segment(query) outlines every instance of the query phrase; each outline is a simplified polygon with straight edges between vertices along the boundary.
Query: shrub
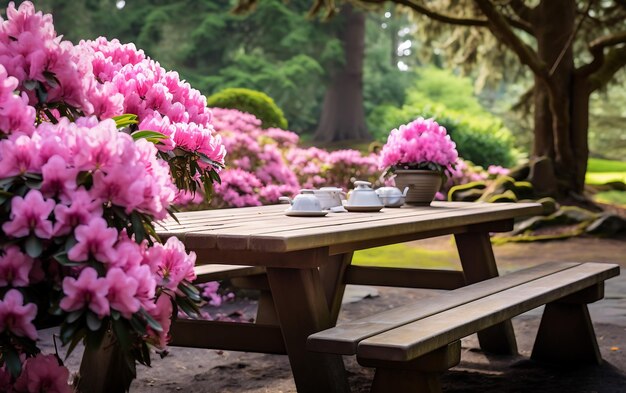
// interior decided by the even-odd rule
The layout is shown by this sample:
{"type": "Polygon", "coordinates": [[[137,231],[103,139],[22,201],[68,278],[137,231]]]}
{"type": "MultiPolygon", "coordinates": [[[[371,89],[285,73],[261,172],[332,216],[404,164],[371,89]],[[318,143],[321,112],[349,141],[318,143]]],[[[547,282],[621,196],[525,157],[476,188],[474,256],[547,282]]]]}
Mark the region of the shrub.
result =
{"type": "Polygon", "coordinates": [[[283,129],[287,129],[287,121],[284,116],[283,111],[277,106],[272,98],[261,92],[243,88],[227,88],[207,98],[207,105],[210,107],[215,107],[233,109],[252,114],[260,120],[262,124],[262,128],[269,128],[274,127],[283,129]]]}

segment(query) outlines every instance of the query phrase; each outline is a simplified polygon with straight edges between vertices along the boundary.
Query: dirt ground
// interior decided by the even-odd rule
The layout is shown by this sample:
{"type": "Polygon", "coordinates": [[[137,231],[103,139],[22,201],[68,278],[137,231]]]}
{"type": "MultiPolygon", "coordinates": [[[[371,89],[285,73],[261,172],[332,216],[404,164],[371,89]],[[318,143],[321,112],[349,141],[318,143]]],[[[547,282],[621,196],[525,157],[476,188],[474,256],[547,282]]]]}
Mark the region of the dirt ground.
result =
{"type": "MultiPolygon", "coordinates": [[[[470,336],[462,341],[461,363],[443,376],[444,392],[480,392],[485,393],[508,392],[550,392],[611,393],[626,392],[626,264],[626,237],[616,239],[578,238],[555,242],[499,245],[494,248],[501,273],[548,261],[587,261],[620,263],[623,274],[606,282],[606,298],[589,306],[604,363],[600,366],[585,366],[563,369],[539,364],[528,360],[541,314],[540,308],[513,319],[520,352],[519,357],[487,356],[479,350],[476,335],[470,336]]],[[[163,359],[154,358],[152,368],[138,367],[138,377],[131,386],[131,392],[143,393],[168,392],[236,393],[279,393],[296,392],[286,356],[172,347],[169,356],[163,359]]],[[[343,305],[340,320],[351,320],[435,294],[436,291],[386,288],[352,287],[348,295],[361,300],[343,305]]],[[[372,370],[362,368],[349,356],[345,360],[353,392],[367,392],[373,376],[372,370]]],[[[431,248],[450,247],[449,237],[414,242],[416,246],[431,248]]],[[[253,315],[255,306],[254,301],[240,301],[227,307],[253,315]]],[[[79,349],[68,361],[69,368],[76,370],[81,353],[79,349]]],[[[43,341],[52,348],[48,333],[48,341],[45,336],[43,341]]]]}

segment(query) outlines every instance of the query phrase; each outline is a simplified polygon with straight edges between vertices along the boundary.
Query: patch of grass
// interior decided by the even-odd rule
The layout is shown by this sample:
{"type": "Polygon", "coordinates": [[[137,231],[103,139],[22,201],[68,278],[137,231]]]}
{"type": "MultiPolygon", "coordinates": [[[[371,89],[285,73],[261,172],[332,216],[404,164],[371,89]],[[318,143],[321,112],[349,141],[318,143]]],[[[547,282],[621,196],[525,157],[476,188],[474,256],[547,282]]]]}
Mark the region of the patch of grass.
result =
{"type": "Polygon", "coordinates": [[[430,250],[404,244],[396,244],[387,246],[374,248],[355,252],[352,264],[366,266],[397,267],[426,268],[447,269],[453,269],[460,270],[458,255],[453,247],[449,250],[430,250]]]}
{"type": "Polygon", "coordinates": [[[608,182],[619,181],[626,182],[626,172],[587,172],[585,181],[589,184],[604,184],[608,182]]]}
{"type": "Polygon", "coordinates": [[[594,195],[594,199],[599,202],[611,204],[614,204],[626,206],[626,192],[622,191],[614,190],[609,191],[601,192],[594,195]]]}
{"type": "Polygon", "coordinates": [[[594,158],[590,158],[588,161],[588,167],[587,171],[592,173],[599,172],[626,172],[626,162],[610,160],[594,158]]]}

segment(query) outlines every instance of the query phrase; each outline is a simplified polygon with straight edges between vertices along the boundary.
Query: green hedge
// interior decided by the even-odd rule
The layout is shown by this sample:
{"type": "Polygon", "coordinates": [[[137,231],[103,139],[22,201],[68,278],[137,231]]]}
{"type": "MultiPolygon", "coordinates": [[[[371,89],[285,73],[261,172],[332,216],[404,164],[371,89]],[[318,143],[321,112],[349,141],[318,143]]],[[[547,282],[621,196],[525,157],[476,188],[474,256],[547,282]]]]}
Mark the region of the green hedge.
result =
{"type": "Polygon", "coordinates": [[[240,88],[229,88],[218,92],[207,98],[207,106],[212,107],[235,109],[252,114],[262,121],[262,128],[278,127],[276,128],[287,129],[288,124],[283,112],[275,103],[273,99],[264,93],[250,89],[240,88]]]}
{"type": "Polygon", "coordinates": [[[369,120],[376,139],[385,142],[391,130],[409,122],[420,116],[427,118],[433,117],[438,123],[446,128],[453,141],[457,144],[457,149],[461,157],[485,168],[491,165],[500,165],[508,168],[516,163],[516,152],[513,145],[513,138],[511,132],[503,126],[502,122],[493,116],[474,116],[470,114],[446,109],[441,106],[436,107],[430,106],[419,108],[412,108],[405,106],[401,108],[385,105],[377,108],[369,115],[369,120]]]}

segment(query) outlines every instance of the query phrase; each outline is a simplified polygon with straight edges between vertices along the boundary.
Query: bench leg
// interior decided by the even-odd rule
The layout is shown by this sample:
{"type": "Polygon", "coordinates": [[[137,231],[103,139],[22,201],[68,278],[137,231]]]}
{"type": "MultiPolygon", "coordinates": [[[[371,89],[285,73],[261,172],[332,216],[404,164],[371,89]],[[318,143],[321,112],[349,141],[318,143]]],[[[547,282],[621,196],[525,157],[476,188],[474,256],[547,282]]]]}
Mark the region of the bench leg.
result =
{"type": "Polygon", "coordinates": [[[461,344],[459,340],[409,362],[380,361],[365,359],[358,359],[360,364],[367,367],[377,367],[372,385],[371,393],[438,393],[442,392],[440,375],[460,362],[461,344]]]}
{"type": "Polygon", "coordinates": [[[574,363],[601,364],[602,360],[589,314],[587,304],[549,303],[545,308],[531,356],[532,360],[544,361],[557,364],[570,364],[574,363]]]}

